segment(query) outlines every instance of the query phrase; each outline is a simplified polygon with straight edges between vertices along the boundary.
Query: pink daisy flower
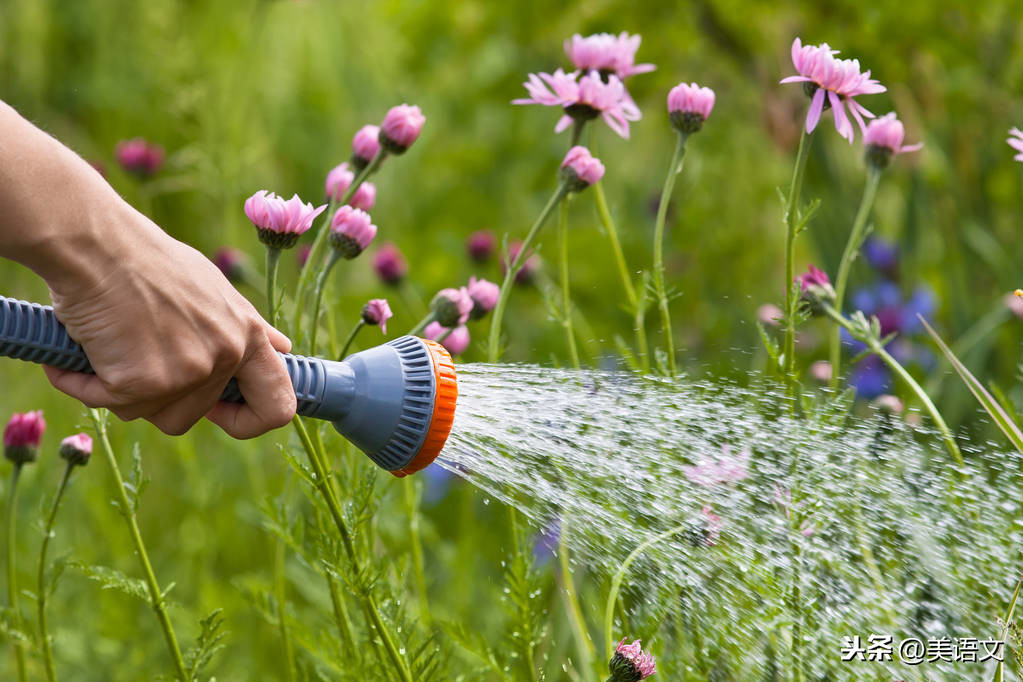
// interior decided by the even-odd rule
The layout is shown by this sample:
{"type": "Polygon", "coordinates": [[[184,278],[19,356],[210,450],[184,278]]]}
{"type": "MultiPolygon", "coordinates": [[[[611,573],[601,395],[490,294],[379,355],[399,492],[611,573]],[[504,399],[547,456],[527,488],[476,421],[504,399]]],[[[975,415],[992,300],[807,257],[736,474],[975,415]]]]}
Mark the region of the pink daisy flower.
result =
{"type": "Polygon", "coordinates": [[[892,112],[870,122],[864,134],[864,143],[866,147],[866,154],[868,162],[880,168],[886,167],[893,156],[903,153],[917,151],[923,147],[923,143],[918,143],[911,145],[903,145],[905,131],[902,122],[897,119],[896,113],[892,112]]]}
{"type": "Polygon", "coordinates": [[[1008,144],[1019,153],[1014,156],[1014,160],[1019,161],[1023,161],[1023,131],[1016,127],[1013,127],[1009,132],[1010,136],[1007,140],[1008,144]]]}
{"type": "Polygon", "coordinates": [[[590,120],[601,116],[612,129],[626,140],[629,136],[629,121],[639,120],[641,114],[628,97],[621,80],[612,74],[605,83],[597,71],[591,71],[580,77],[580,71],[566,73],[559,69],[553,74],[529,74],[529,80],[523,84],[531,97],[512,100],[514,104],[539,104],[547,106],[561,106],[565,112],[556,124],[555,132],[561,132],[570,127],[574,120],[590,120]]]}
{"type": "Polygon", "coordinates": [[[818,46],[812,45],[803,46],[798,36],[792,44],[791,53],[793,64],[800,75],[783,78],[780,83],[802,82],[807,93],[812,96],[805,126],[807,134],[815,129],[826,106],[832,108],[836,130],[852,144],[854,137],[853,128],[846,113],[847,108],[864,133],[866,128],[863,116],[873,118],[873,114],[854,100],[855,96],[885,92],[886,88],[870,76],[870,71],[861,72],[858,60],[839,59],[834,56],[838,53],[825,43],[818,46]]]}
{"type": "Polygon", "coordinates": [[[597,70],[603,75],[615,74],[621,81],[633,75],[654,71],[656,67],[652,64],[635,64],[635,56],[641,42],[641,35],[630,35],[626,32],[622,32],[617,36],[607,33],[600,33],[584,37],[579,34],[573,35],[571,39],[566,39],[564,46],[567,55],[577,69],[584,70],[597,70]]]}

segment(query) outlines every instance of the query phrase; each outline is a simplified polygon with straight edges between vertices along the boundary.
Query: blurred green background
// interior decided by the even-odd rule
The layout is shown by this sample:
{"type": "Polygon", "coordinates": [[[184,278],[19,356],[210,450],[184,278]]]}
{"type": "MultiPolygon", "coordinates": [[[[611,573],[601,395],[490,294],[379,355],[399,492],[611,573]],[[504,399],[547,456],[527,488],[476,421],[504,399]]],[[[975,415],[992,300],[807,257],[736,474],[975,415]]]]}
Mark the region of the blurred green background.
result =
{"type": "MultiPolygon", "coordinates": [[[[1023,283],[1018,225],[1023,203],[1023,169],[1004,142],[1009,127],[1023,124],[1021,3],[755,3],[721,0],[684,3],[590,2],[557,3],[252,1],[2,0],[0,4],[0,98],[104,169],[113,186],[172,234],[208,254],[225,244],[240,247],[260,268],[261,248],[241,209],[245,197],[262,188],[319,202],[326,171],[349,156],[351,134],[402,101],[420,105],[428,118],[422,138],[405,156],[389,160],[376,178],[378,241],[397,243],[410,261],[410,298],[395,305],[390,337],[411,327],[434,290],[464,284],[471,274],[499,280],[498,263],[477,266],[466,258],[464,239],[479,228],[520,239],[551,192],[568,134],[554,136],[555,110],[510,105],[527,73],[568,66],[561,42],[571,34],[626,30],[644,35],[637,61],[656,63],[657,71],[630,79],[628,88],[645,113],[626,142],[600,125],[594,147],[607,166],[605,187],[632,270],[649,269],[654,210],[673,140],[663,100],[678,81],[696,81],[717,91],[717,104],[703,131],[692,139],[674,197],[666,247],[679,361],[691,373],[740,378],[765,364],[754,322],[760,304],[781,301],[783,225],[776,187],[786,185],[807,104],[800,87],[777,84],[793,71],[788,52],[793,37],[829,43],[873,71],[889,92],[860,100],[877,115],[895,109],[924,151],[898,158],[885,176],[874,213],[875,230],[902,249],[898,282],[907,294],[923,283],[935,293],[937,326],[954,341],[990,311],[998,324],[965,354],[971,369],[1017,396],[1015,373],[1022,329],[1004,307],[1004,294],[1023,283]],[[115,166],[114,144],[139,135],[166,147],[168,163],[156,178],[142,184],[115,166]]],[[[273,543],[256,510],[263,495],[279,495],[285,469],[273,436],[240,445],[204,424],[182,439],[166,438],[147,424],[114,425],[115,444],[124,460],[137,440],[153,483],[142,502],[141,523],[163,582],[175,581],[176,616],[183,624],[219,605],[228,609],[229,648],[212,670],[223,679],[277,678],[276,632],[242,596],[245,587],[268,582],[273,543]]],[[[59,660],[74,680],[147,679],[151,659],[164,655],[146,607],[69,574],[53,601],[59,660]]],[[[449,523],[452,514],[494,514],[465,490],[427,511],[425,538],[429,571],[448,617],[488,627],[476,610],[497,598],[502,544],[474,524],[449,523]],[[447,591],[451,561],[470,545],[481,549],[470,590],[447,591]]],[[[615,336],[632,339],[611,253],[588,194],[570,205],[573,300],[592,331],[583,338],[584,360],[597,365],[615,356],[615,336]]],[[[826,113],[814,142],[804,194],[824,201],[800,247],[798,268],[811,261],[834,273],[865,179],[861,144],[847,145],[826,113]]],[[[68,502],[56,551],[135,574],[122,523],[110,506],[102,462],[81,471],[68,502]]],[[[82,422],[78,405],[50,389],[37,367],[0,363],[0,415],[43,407],[50,425],[46,452],[22,489],[23,516],[31,519],[56,482],[55,443],[82,422]]],[[[562,328],[550,321],[542,286],[516,289],[506,320],[509,360],[567,364],[562,328]]],[[[395,296],[375,279],[368,256],[338,267],[334,313],[343,329],[368,297],[395,296]]],[[[959,384],[946,380],[937,399],[952,425],[986,437],[972,400],[959,384]]],[[[28,271],[2,263],[2,295],[46,302],[46,287],[28,271]]],[[[803,333],[801,365],[825,356],[824,328],[812,322],[803,333]]],[[[477,323],[465,361],[482,360],[486,325],[477,323]]],[[[853,272],[853,288],[877,279],[861,262],[853,272]]],[[[550,229],[542,250],[550,276],[555,245],[550,229]]],[[[38,538],[23,531],[25,557],[34,556],[38,538]]],[[[400,554],[400,521],[393,533],[381,535],[400,554]]],[[[295,562],[292,579],[299,585],[310,569],[295,562]]],[[[285,259],[285,283],[293,282],[295,264],[285,259]]],[[[648,331],[658,341],[653,310],[648,331]]]]}

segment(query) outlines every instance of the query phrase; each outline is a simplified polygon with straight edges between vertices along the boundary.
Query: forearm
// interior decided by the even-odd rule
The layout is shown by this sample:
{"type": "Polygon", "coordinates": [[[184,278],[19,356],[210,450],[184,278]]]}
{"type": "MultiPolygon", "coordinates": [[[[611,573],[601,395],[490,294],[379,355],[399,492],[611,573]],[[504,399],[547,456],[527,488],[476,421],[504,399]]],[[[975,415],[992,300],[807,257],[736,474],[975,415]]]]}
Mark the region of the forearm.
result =
{"type": "Polygon", "coordinates": [[[118,265],[118,247],[145,235],[128,233],[125,227],[129,222],[119,218],[126,212],[133,211],[92,167],[71,150],[27,121],[8,105],[0,101],[0,256],[20,263],[32,269],[56,289],[80,288],[91,289],[118,265]]]}

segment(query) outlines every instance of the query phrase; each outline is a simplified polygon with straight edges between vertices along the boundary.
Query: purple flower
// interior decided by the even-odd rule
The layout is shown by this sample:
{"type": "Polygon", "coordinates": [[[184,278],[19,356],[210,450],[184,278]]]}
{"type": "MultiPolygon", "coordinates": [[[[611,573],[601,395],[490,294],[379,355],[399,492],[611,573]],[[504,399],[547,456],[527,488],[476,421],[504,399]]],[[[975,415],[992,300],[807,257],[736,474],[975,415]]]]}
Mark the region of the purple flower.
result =
{"type": "Polygon", "coordinates": [[[233,283],[237,283],[243,279],[243,275],[246,258],[244,253],[237,249],[230,247],[221,247],[215,252],[211,259],[229,281],[233,283]]]}
{"type": "Polygon", "coordinates": [[[596,34],[584,37],[577,33],[565,41],[564,47],[567,55],[577,69],[584,71],[597,70],[603,77],[613,74],[623,81],[633,75],[653,71],[656,67],[652,64],[635,64],[635,55],[640,45],[641,39],[639,35],[630,36],[626,31],[617,36],[607,33],[596,34]]]}
{"type": "Polygon", "coordinates": [[[892,387],[892,379],[888,369],[878,357],[872,355],[863,359],[852,371],[848,380],[850,385],[855,389],[857,397],[867,400],[872,400],[891,391],[892,387]]]}
{"type": "Polygon", "coordinates": [[[128,140],[123,140],[117,143],[115,150],[115,156],[119,164],[127,171],[143,178],[149,177],[157,173],[162,166],[164,158],[164,151],[162,147],[148,142],[142,138],[135,138],[128,140]]]}
{"type": "Polygon", "coordinates": [[[610,682],[635,682],[656,674],[656,667],[654,658],[648,653],[644,652],[641,647],[641,641],[637,640],[630,644],[625,644],[627,638],[623,638],[617,645],[613,656],[609,663],[611,678],[610,682]]]}
{"type": "Polygon", "coordinates": [[[821,313],[820,307],[822,303],[834,301],[836,294],[830,282],[828,275],[822,270],[810,264],[806,273],[796,277],[796,282],[802,292],[802,300],[808,304],[810,310],[815,314],[821,313]]]}
{"type": "Polygon", "coordinates": [[[437,322],[444,327],[455,327],[466,323],[475,305],[465,286],[458,289],[452,288],[441,289],[430,304],[437,322]]]}
{"type": "Polygon", "coordinates": [[[472,260],[481,263],[488,261],[492,255],[496,244],[496,239],[492,231],[488,230],[479,230],[472,233],[467,240],[466,245],[469,256],[472,260]]]}
{"type": "Polygon", "coordinates": [[[533,556],[537,563],[544,563],[553,558],[556,552],[560,541],[561,531],[561,518],[556,516],[551,518],[538,534],[534,538],[533,556]]]}
{"type": "Polygon", "coordinates": [[[1014,160],[1023,162],[1023,132],[1019,128],[1013,127],[1009,132],[1010,136],[1007,140],[1007,142],[1012,148],[1018,152],[1014,157],[1014,160]]]}
{"type": "Polygon", "coordinates": [[[46,426],[42,410],[38,410],[25,413],[14,413],[6,425],[3,434],[3,444],[5,457],[16,464],[22,464],[36,460],[38,448],[46,426]]]}
{"type": "Polygon", "coordinates": [[[351,161],[352,165],[356,170],[360,170],[369,164],[378,153],[380,149],[379,137],[380,133],[380,127],[373,125],[366,125],[359,129],[353,138],[352,144],[353,152],[351,161]]]}
{"type": "Polygon", "coordinates": [[[561,165],[562,176],[569,184],[570,191],[578,192],[601,180],[606,169],[598,159],[594,158],[586,147],[577,145],[571,148],[567,153],[561,165]]]}
{"type": "Polygon", "coordinates": [[[386,334],[386,321],[394,316],[386,299],[371,299],[364,307],[361,314],[363,322],[369,325],[377,325],[381,327],[382,333],[386,334]]]}
{"type": "Polygon", "coordinates": [[[386,285],[397,285],[407,274],[409,265],[398,247],[392,243],[386,243],[373,256],[373,267],[378,276],[386,285]]]}
{"type": "Polygon", "coordinates": [[[64,438],[61,442],[59,455],[73,466],[85,466],[90,459],[93,447],[93,440],[88,434],[80,433],[64,438]]]}
{"type": "Polygon", "coordinates": [[[363,252],[376,235],[378,229],[371,221],[369,214],[362,210],[346,205],[339,208],[331,222],[329,241],[332,247],[340,253],[345,259],[353,259],[363,252]]]}
{"type": "Polygon", "coordinates": [[[846,114],[846,107],[865,133],[864,116],[872,118],[873,114],[853,99],[859,95],[880,93],[887,90],[876,80],[870,78],[870,71],[861,74],[859,60],[846,60],[834,58],[837,52],[825,43],[819,46],[809,45],[803,46],[798,36],[792,44],[791,53],[793,64],[799,75],[782,78],[781,83],[802,82],[807,93],[812,96],[805,127],[807,134],[815,129],[826,106],[830,106],[833,111],[836,130],[852,144],[854,136],[853,128],[846,114]]]}
{"type": "Polygon", "coordinates": [[[564,112],[555,127],[555,132],[561,132],[571,126],[574,120],[588,121],[601,116],[610,127],[623,138],[629,138],[629,121],[639,120],[641,114],[628,98],[622,81],[612,74],[605,83],[597,71],[591,71],[579,78],[580,71],[566,73],[559,69],[553,74],[530,74],[528,82],[523,83],[531,97],[512,100],[514,104],[537,104],[562,107],[564,112]]]}
{"type": "Polygon", "coordinates": [[[387,113],[381,125],[378,139],[380,144],[389,152],[393,154],[402,154],[418,139],[425,121],[425,117],[418,106],[403,104],[391,108],[387,113]]]}
{"type": "MultiPolygon", "coordinates": [[[[533,275],[540,266],[540,257],[531,251],[524,259],[523,263],[520,264],[520,268],[515,277],[516,284],[524,284],[530,282],[533,275]]],[[[523,245],[521,241],[509,243],[508,248],[507,260],[502,261],[502,273],[506,273],[509,266],[515,262],[523,245]]]]}
{"type": "Polygon", "coordinates": [[[671,89],[667,98],[667,106],[671,122],[674,128],[684,134],[690,134],[700,130],[705,120],[709,117],[715,102],[715,92],[709,88],[699,86],[695,83],[690,84],[682,83],[671,89]]]}
{"type": "Polygon", "coordinates": [[[701,456],[700,461],[695,465],[683,467],[684,474],[689,481],[705,487],[711,487],[721,484],[733,483],[747,478],[748,474],[747,468],[750,456],[749,449],[743,449],[736,456],[732,456],[730,445],[726,444],[721,447],[721,457],[716,459],[701,456]]]}
{"type": "Polygon", "coordinates": [[[495,307],[500,293],[500,289],[498,285],[482,278],[478,278],[471,276],[467,290],[469,295],[474,302],[474,306],[471,315],[471,319],[480,319],[495,307]]]}
{"type": "Polygon", "coordinates": [[[456,327],[448,333],[448,327],[444,327],[438,322],[434,321],[427,325],[423,333],[425,338],[437,341],[447,349],[451,355],[458,355],[464,352],[468,347],[470,343],[470,335],[467,327],[463,324],[456,327]]]}
{"type": "Polygon", "coordinates": [[[890,276],[897,270],[899,253],[895,245],[881,237],[871,235],[863,242],[862,253],[867,263],[872,267],[890,276]]]}

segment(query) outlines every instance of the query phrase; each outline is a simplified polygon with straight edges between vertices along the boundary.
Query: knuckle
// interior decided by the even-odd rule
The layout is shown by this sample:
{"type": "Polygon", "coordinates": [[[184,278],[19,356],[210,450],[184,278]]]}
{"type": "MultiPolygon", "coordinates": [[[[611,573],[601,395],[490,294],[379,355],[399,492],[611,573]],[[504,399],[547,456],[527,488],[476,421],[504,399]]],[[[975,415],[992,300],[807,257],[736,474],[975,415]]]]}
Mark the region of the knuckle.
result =
{"type": "Polygon", "coordinates": [[[220,368],[233,369],[240,365],[245,356],[247,345],[244,340],[236,339],[231,339],[220,344],[216,354],[215,363],[216,367],[220,368]]]}

